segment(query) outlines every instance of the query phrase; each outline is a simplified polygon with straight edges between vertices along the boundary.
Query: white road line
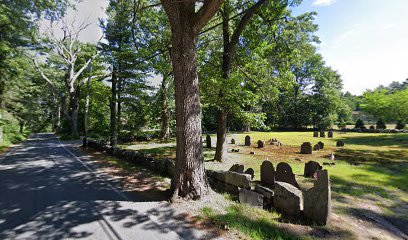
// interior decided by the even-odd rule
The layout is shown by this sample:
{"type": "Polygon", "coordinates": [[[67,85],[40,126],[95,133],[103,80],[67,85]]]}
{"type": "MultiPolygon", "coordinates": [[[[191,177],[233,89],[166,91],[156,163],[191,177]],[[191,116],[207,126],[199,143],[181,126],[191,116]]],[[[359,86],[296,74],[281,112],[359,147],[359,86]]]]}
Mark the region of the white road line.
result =
{"type": "Polygon", "coordinates": [[[57,136],[57,139],[61,147],[63,147],[72,157],[78,161],[90,172],[98,179],[104,182],[115,192],[120,196],[127,201],[131,201],[131,199],[129,198],[116,188],[112,185],[105,179],[103,179],[94,171],[86,164],[81,160],[77,156],[64,146],[64,145],[57,136]]]}

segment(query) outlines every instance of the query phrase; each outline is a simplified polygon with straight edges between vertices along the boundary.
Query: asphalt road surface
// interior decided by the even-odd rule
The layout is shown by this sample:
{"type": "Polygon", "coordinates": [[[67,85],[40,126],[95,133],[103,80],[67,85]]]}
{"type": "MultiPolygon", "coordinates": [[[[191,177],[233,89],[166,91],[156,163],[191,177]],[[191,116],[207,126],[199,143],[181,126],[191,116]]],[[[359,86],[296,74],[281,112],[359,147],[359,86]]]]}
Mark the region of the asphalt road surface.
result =
{"type": "Polygon", "coordinates": [[[167,239],[208,239],[217,238],[215,234],[205,230],[196,228],[190,222],[176,214],[175,210],[167,202],[146,202],[143,197],[128,193],[121,188],[120,184],[108,176],[94,173],[95,167],[83,161],[83,157],[60,142],[54,134],[38,134],[0,156],[0,239],[167,239]]]}

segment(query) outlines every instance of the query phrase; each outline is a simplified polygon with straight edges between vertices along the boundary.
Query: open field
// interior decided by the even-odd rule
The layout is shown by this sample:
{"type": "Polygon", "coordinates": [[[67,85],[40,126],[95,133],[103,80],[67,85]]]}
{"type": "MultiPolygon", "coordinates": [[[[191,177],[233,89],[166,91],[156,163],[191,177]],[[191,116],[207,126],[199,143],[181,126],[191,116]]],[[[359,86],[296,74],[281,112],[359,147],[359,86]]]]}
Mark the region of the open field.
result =
{"type": "MultiPolygon", "coordinates": [[[[291,165],[301,187],[305,189],[311,187],[311,183],[302,177],[303,173],[304,163],[310,160],[317,161],[321,163],[330,162],[329,157],[334,152],[336,166],[324,166],[329,172],[332,183],[333,212],[338,224],[343,224],[346,229],[348,224],[353,224],[353,219],[366,218],[370,216],[376,216],[404,229],[408,222],[408,134],[381,134],[359,133],[334,133],[334,138],[313,138],[312,132],[253,132],[249,133],[230,133],[227,138],[228,143],[234,138],[237,144],[228,144],[228,152],[226,161],[222,163],[212,161],[215,149],[204,148],[206,169],[227,170],[235,163],[245,164],[245,168],[252,167],[256,171],[255,179],[259,179],[260,166],[263,160],[267,159],[273,162],[276,167],[277,162],[284,161],[291,165]],[[316,151],[311,155],[300,155],[300,145],[304,142],[310,142],[314,145],[321,140],[325,145],[324,150],[316,151]],[[283,147],[273,146],[266,142],[264,149],[258,149],[255,144],[259,140],[268,140],[274,137],[283,143],[283,147]],[[251,135],[252,146],[248,147],[242,146],[246,135],[251,135]],[[337,148],[336,143],[339,139],[345,142],[345,148],[337,148]],[[239,153],[231,153],[232,148],[240,149],[239,153]],[[255,151],[255,156],[249,153],[255,151]]],[[[146,142],[123,145],[127,148],[149,153],[159,158],[164,157],[175,158],[175,142],[164,143],[160,142],[146,142]]],[[[215,146],[216,136],[211,134],[213,146],[215,146]]]]}

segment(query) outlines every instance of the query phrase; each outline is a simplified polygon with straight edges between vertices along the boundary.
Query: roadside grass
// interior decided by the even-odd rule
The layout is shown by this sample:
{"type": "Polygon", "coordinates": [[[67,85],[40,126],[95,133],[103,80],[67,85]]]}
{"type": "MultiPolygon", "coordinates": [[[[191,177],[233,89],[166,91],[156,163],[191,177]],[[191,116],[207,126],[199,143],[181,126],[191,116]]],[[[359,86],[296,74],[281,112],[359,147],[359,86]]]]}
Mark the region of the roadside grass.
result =
{"type": "Polygon", "coordinates": [[[10,131],[5,131],[3,137],[3,141],[0,145],[0,153],[4,151],[13,144],[15,144],[23,141],[26,140],[26,139],[29,134],[28,132],[25,132],[22,134],[18,132],[10,131]]]}
{"type": "Polygon", "coordinates": [[[288,232],[278,227],[279,222],[278,221],[280,217],[277,213],[271,212],[256,208],[254,208],[244,204],[235,204],[228,206],[225,214],[218,213],[210,207],[206,207],[202,209],[202,214],[204,218],[209,220],[216,226],[221,229],[235,229],[255,240],[274,239],[313,239],[310,237],[301,237],[288,232]]]}

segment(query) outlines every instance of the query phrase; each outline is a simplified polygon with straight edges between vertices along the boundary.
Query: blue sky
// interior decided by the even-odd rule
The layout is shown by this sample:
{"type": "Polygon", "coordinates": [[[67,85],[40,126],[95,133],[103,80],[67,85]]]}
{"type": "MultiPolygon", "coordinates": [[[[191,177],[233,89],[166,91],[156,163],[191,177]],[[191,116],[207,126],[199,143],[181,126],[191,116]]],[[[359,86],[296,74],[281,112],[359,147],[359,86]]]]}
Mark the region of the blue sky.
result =
{"type": "MultiPolygon", "coordinates": [[[[344,91],[349,91],[355,94],[360,94],[367,89],[372,89],[381,84],[386,85],[394,81],[404,81],[408,76],[408,0],[304,0],[302,4],[293,10],[296,15],[310,11],[316,11],[318,15],[316,21],[319,26],[318,35],[322,42],[319,47],[319,51],[323,56],[327,64],[339,72],[342,77],[344,85],[344,91]]],[[[97,24],[99,17],[105,17],[104,8],[108,5],[108,0],[85,0],[77,6],[77,12],[70,11],[67,17],[71,19],[75,16],[81,20],[89,17],[88,21],[93,23],[81,37],[82,41],[96,42],[102,34],[97,24]]]]}
{"type": "Polygon", "coordinates": [[[404,81],[408,76],[408,0],[304,0],[302,4],[293,10],[296,15],[309,11],[316,11],[318,15],[316,21],[319,26],[318,35],[322,42],[319,47],[319,51],[326,61],[327,65],[331,66],[341,74],[344,85],[344,90],[360,95],[365,89],[372,89],[381,84],[386,85],[393,81],[404,81]]]}

